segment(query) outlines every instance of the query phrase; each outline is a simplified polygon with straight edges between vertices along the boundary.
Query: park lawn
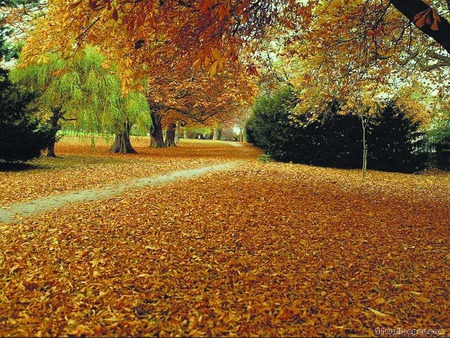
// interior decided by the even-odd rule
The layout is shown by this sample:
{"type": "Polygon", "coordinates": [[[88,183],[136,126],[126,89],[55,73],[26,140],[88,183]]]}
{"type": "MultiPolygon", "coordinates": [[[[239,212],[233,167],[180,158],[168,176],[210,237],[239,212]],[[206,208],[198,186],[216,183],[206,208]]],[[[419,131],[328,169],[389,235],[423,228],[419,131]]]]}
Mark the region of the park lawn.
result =
{"type": "MultiPolygon", "coordinates": [[[[368,181],[362,184],[359,170],[343,170],[288,164],[257,162],[258,150],[249,146],[214,149],[202,142],[203,151],[211,156],[192,155],[190,165],[181,147],[172,151],[174,155],[154,155],[150,149],[148,154],[131,157],[136,167],[152,166],[160,160],[164,167],[173,162],[173,168],[240,159],[245,160],[238,168],[156,187],[148,187],[101,201],[78,204],[25,219],[20,223],[1,226],[0,255],[0,336],[61,335],[172,335],[261,336],[376,335],[389,329],[446,330],[450,328],[449,305],[450,181],[446,173],[410,175],[369,171],[368,181]]],[[[129,162],[129,156],[109,156],[97,156],[80,168],[94,168],[104,160],[112,178],[129,162]]],[[[45,169],[7,174],[12,182],[19,173],[31,184],[40,172],[71,172],[70,168],[45,169]]],[[[80,169],[87,181],[104,169],[92,172],[80,169]]],[[[153,174],[152,169],[148,172],[136,170],[137,175],[153,174]]],[[[82,185],[70,183],[71,190],[82,185]]],[[[197,141],[189,146],[200,146],[197,141]]]]}

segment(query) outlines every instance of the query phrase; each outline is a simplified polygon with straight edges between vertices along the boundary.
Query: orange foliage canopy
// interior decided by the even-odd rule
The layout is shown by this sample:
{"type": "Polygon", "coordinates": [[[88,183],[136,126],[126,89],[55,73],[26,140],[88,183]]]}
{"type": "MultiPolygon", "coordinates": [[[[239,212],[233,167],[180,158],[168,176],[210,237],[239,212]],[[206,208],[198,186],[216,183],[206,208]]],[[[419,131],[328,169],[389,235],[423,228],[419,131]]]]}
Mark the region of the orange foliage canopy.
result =
{"type": "Polygon", "coordinates": [[[211,77],[221,70],[226,62],[237,62],[246,42],[259,38],[264,34],[264,27],[272,23],[289,4],[295,4],[295,0],[257,1],[252,0],[232,1],[159,0],[135,1],[85,0],[68,3],[64,1],[56,0],[49,3],[48,13],[42,19],[23,52],[24,59],[32,62],[37,60],[39,56],[52,49],[64,50],[68,55],[74,53],[85,43],[97,44],[107,55],[110,61],[120,66],[119,70],[125,88],[136,85],[135,80],[143,78],[155,71],[154,64],[163,55],[165,59],[180,61],[187,67],[207,68],[211,77]]]}
{"type": "MultiPolygon", "coordinates": [[[[144,1],[132,0],[79,0],[68,4],[63,0],[50,1],[48,12],[41,21],[23,52],[24,62],[46,62],[42,57],[46,51],[53,49],[64,50],[69,56],[77,52],[84,43],[98,44],[109,60],[104,66],[117,65],[125,91],[135,87],[150,89],[152,103],[178,97],[177,110],[180,106],[179,97],[185,85],[192,86],[191,78],[202,69],[212,78],[227,68],[236,74],[242,71],[242,55],[253,50],[254,44],[266,35],[269,27],[276,28],[279,35],[284,36],[293,47],[289,52],[302,57],[314,57],[314,62],[307,66],[313,73],[321,67],[330,67],[329,79],[334,79],[333,72],[344,78],[344,82],[354,78],[355,73],[363,68],[363,73],[356,76],[357,81],[376,83],[382,82],[384,75],[391,72],[393,62],[404,62],[398,56],[425,54],[419,47],[430,41],[417,39],[417,34],[410,30],[407,18],[412,21],[427,35],[432,37],[446,50],[446,45],[441,36],[446,34],[446,11],[436,5],[437,1],[431,1],[432,8],[420,0],[415,0],[401,5],[399,1],[375,1],[359,0],[351,2],[335,0],[329,1],[263,0],[148,0],[144,1]],[[371,75],[366,72],[369,67],[374,71],[371,75]],[[167,90],[172,91],[172,95],[167,95],[167,90]],[[347,72],[353,76],[346,77],[347,72]]],[[[202,73],[196,80],[198,84],[204,81],[202,73]]],[[[249,65],[246,70],[255,74],[255,69],[249,65]]],[[[184,109],[189,102],[182,100],[181,105],[184,109]]],[[[348,87],[354,87],[353,79],[348,87]]],[[[301,81],[309,79],[306,75],[301,81]]]]}
{"type": "MultiPolygon", "coordinates": [[[[165,118],[165,123],[170,123],[174,120],[180,120],[187,123],[191,122],[204,123],[212,119],[229,119],[245,105],[249,103],[258,90],[253,83],[253,78],[247,74],[240,63],[232,64],[228,62],[227,67],[211,78],[211,71],[200,69],[196,70],[186,66],[182,60],[171,61],[162,56],[157,66],[157,71],[148,80],[147,97],[150,109],[154,112],[164,116],[171,115],[170,119],[165,118]]],[[[213,60],[207,61],[211,64],[222,63],[220,51],[213,50],[215,55],[213,60]]]]}
{"type": "MultiPolygon", "coordinates": [[[[305,23],[305,28],[310,28],[317,15],[327,18],[323,13],[313,14],[311,8],[326,5],[328,11],[335,10],[334,14],[346,27],[346,21],[355,27],[361,24],[365,26],[364,36],[368,38],[377,37],[391,37],[394,44],[396,36],[392,36],[392,30],[406,27],[402,25],[388,25],[386,19],[388,11],[394,11],[406,18],[448,51],[450,50],[448,11],[441,1],[373,1],[364,0],[349,2],[345,1],[293,0],[228,0],[222,1],[210,0],[79,0],[68,4],[66,1],[54,0],[49,3],[50,10],[41,23],[39,30],[26,53],[32,58],[51,48],[63,49],[72,51],[86,42],[102,45],[103,49],[117,60],[121,60],[128,66],[133,63],[129,59],[133,59],[135,65],[147,63],[152,60],[152,52],[163,47],[166,54],[188,59],[197,66],[204,65],[210,68],[211,74],[221,69],[219,62],[209,66],[207,59],[224,50],[224,46],[231,46],[231,52],[225,57],[237,60],[243,42],[253,41],[265,35],[265,28],[275,23],[281,23],[280,27],[298,32],[299,28],[298,23],[305,23]],[[348,8],[356,8],[363,14],[362,21],[347,16],[348,8]]],[[[327,30],[331,34],[344,32],[339,25],[327,30]]]]}

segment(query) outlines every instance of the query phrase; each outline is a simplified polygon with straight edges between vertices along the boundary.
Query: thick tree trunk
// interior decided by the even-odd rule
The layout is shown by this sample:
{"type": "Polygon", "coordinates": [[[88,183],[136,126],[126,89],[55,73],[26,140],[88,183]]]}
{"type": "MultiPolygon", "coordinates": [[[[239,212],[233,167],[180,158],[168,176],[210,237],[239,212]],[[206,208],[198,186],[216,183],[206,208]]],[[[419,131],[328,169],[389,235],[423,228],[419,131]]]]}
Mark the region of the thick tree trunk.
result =
{"type": "MultiPolygon", "coordinates": [[[[440,15],[441,22],[438,25],[437,30],[432,29],[430,24],[425,23],[425,24],[418,28],[424,33],[432,38],[437,42],[450,53],[450,25],[448,21],[440,15]]],[[[418,14],[425,11],[430,10],[431,12],[431,7],[421,0],[391,0],[392,5],[406,17],[412,22],[414,22],[414,17],[418,14]]],[[[433,16],[430,11],[431,19],[433,16]]]]}
{"type": "Polygon", "coordinates": [[[48,121],[50,125],[52,133],[51,138],[47,146],[47,157],[56,157],[55,150],[55,146],[57,139],[57,134],[58,132],[61,128],[59,124],[59,121],[63,115],[60,109],[55,109],[53,110],[52,111],[52,115],[49,119],[48,121]]]}
{"type": "Polygon", "coordinates": [[[131,127],[129,123],[127,122],[123,127],[116,130],[115,135],[115,140],[111,148],[110,147],[110,151],[114,153],[131,154],[137,153],[135,149],[132,147],[130,139],[130,131],[131,127]]]}
{"type": "Polygon", "coordinates": [[[166,134],[166,139],[165,144],[167,147],[176,146],[175,139],[176,129],[176,125],[175,123],[171,123],[168,128],[166,134]]]}
{"type": "Polygon", "coordinates": [[[47,150],[47,157],[57,157],[55,151],[55,147],[56,141],[52,139],[48,145],[47,150]]]}
{"type": "Polygon", "coordinates": [[[219,140],[221,135],[221,129],[219,128],[214,128],[213,133],[213,140],[219,140]]]}
{"type": "Polygon", "coordinates": [[[163,148],[167,146],[164,142],[162,126],[161,119],[162,121],[162,115],[161,117],[158,113],[152,112],[151,113],[152,124],[151,133],[150,131],[151,140],[150,147],[157,148],[163,148]]]}

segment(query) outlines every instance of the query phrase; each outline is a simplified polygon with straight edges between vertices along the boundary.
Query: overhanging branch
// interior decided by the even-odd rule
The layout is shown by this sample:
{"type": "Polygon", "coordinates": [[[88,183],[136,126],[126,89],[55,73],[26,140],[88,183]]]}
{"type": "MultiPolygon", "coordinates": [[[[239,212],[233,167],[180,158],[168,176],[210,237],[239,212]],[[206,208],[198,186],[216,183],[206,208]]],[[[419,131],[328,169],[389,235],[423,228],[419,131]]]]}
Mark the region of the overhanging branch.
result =
{"type": "MultiPolygon", "coordinates": [[[[439,44],[450,54],[450,23],[446,19],[439,15],[440,22],[438,24],[438,30],[432,29],[432,25],[428,24],[416,26],[424,33],[433,39],[439,44]]],[[[390,0],[390,3],[406,17],[412,22],[415,23],[415,18],[418,13],[424,12],[428,10],[433,10],[431,7],[421,0],[390,0]]]]}

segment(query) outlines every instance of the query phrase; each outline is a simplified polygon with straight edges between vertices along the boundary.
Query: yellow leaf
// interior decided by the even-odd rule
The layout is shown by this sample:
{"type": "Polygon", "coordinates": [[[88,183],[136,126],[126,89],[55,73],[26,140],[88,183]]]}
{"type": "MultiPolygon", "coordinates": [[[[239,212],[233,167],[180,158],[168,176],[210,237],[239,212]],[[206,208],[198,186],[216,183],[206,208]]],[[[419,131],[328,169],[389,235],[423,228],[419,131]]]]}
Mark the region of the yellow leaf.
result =
{"type": "Polygon", "coordinates": [[[40,65],[48,63],[49,59],[46,55],[42,55],[37,57],[36,62],[39,66],[40,65]]]}
{"type": "Polygon", "coordinates": [[[198,72],[201,66],[201,59],[196,60],[193,64],[193,68],[195,72],[198,72]]]}
{"type": "Polygon", "coordinates": [[[212,48],[211,51],[213,56],[216,61],[220,61],[218,60],[222,59],[222,56],[219,50],[215,48],[212,48]]]}
{"type": "Polygon", "coordinates": [[[390,316],[386,314],[371,308],[368,309],[377,316],[382,317],[387,317],[390,316]]]}
{"type": "Polygon", "coordinates": [[[205,57],[204,61],[204,65],[205,67],[209,67],[211,64],[211,59],[209,57],[205,57]]]}
{"type": "Polygon", "coordinates": [[[111,65],[109,61],[106,60],[102,62],[101,66],[103,69],[107,69],[111,68],[111,65]]]}
{"type": "Polygon", "coordinates": [[[217,63],[217,61],[213,63],[210,69],[209,74],[209,75],[211,78],[215,76],[217,72],[218,61],[217,63]]]}
{"type": "Polygon", "coordinates": [[[431,302],[431,300],[427,298],[423,297],[417,297],[417,300],[421,301],[419,302],[427,303],[431,302]]]}
{"type": "Polygon", "coordinates": [[[9,272],[10,274],[17,270],[20,266],[21,265],[17,264],[15,265],[11,268],[9,272]]]}

